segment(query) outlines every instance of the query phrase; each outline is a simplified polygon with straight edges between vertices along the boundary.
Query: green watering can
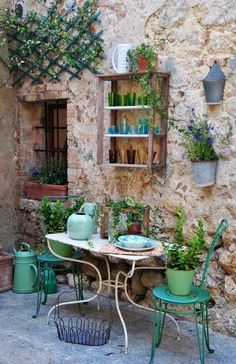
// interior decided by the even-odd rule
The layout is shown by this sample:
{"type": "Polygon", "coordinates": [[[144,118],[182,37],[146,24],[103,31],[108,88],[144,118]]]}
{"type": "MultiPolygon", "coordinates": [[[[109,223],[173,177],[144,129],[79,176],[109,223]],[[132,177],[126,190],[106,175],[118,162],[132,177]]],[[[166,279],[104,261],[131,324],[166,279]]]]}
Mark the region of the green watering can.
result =
{"type": "Polygon", "coordinates": [[[38,278],[37,257],[36,253],[31,249],[29,243],[21,242],[20,250],[12,249],[15,256],[15,266],[13,284],[12,288],[14,292],[19,293],[29,293],[34,292],[38,290],[37,283],[38,278]]]}
{"type": "Polygon", "coordinates": [[[44,273],[43,282],[43,289],[45,293],[46,294],[52,294],[57,292],[57,281],[56,276],[51,266],[45,265],[43,275],[44,273]]]}

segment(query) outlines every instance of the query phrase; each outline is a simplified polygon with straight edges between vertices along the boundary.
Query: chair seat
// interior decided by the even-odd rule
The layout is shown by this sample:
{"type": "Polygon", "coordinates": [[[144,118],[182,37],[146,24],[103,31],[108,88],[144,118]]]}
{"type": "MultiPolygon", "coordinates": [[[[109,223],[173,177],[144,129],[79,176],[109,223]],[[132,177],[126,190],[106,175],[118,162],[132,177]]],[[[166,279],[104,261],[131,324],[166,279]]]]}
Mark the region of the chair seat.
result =
{"type": "Polygon", "coordinates": [[[170,293],[167,285],[162,285],[153,289],[153,294],[154,298],[162,300],[171,304],[186,305],[193,303],[205,303],[209,301],[210,299],[210,292],[204,289],[193,285],[191,289],[191,291],[189,295],[185,296],[177,296],[170,293]]]}
{"type": "MultiPolygon", "coordinates": [[[[66,262],[66,259],[62,259],[57,257],[50,252],[49,251],[37,256],[37,259],[41,262],[53,263],[66,262]]],[[[82,255],[80,251],[78,249],[71,257],[71,258],[80,259],[82,258],[82,255]]]]}

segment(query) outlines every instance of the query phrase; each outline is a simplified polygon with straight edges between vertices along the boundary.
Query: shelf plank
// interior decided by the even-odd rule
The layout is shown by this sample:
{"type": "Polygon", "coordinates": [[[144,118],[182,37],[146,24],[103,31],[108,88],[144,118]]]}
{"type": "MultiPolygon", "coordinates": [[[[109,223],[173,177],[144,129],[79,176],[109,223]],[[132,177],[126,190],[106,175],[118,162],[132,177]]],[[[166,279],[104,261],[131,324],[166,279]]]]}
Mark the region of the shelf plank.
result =
{"type": "MultiPolygon", "coordinates": [[[[107,133],[105,135],[106,137],[117,138],[115,137],[125,138],[148,138],[149,136],[149,134],[117,134],[119,133],[115,134],[111,134],[107,133]]],[[[163,132],[159,132],[157,135],[153,135],[155,139],[155,137],[157,138],[164,137],[167,135],[163,132]]]]}
{"type": "Polygon", "coordinates": [[[107,137],[113,137],[128,138],[147,138],[150,136],[147,134],[108,134],[108,133],[104,135],[107,137]]]}
{"type": "MultiPolygon", "coordinates": [[[[106,81],[123,80],[132,80],[132,78],[134,74],[132,73],[115,73],[113,74],[103,74],[97,75],[98,78],[103,80],[106,81]]],[[[170,77],[170,73],[166,72],[155,72],[157,73],[159,77],[164,78],[168,78],[170,77]]],[[[145,72],[141,73],[139,73],[140,75],[145,74],[145,72]]]]}
{"type": "Polygon", "coordinates": [[[150,109],[150,106],[148,105],[137,105],[133,106],[105,106],[104,109],[107,110],[135,110],[150,109]]]}
{"type": "Polygon", "coordinates": [[[113,167],[130,168],[136,168],[149,169],[147,168],[155,169],[159,169],[165,167],[159,164],[154,164],[150,167],[147,166],[147,164],[135,164],[119,163],[105,163],[102,165],[109,167],[113,167]]]}

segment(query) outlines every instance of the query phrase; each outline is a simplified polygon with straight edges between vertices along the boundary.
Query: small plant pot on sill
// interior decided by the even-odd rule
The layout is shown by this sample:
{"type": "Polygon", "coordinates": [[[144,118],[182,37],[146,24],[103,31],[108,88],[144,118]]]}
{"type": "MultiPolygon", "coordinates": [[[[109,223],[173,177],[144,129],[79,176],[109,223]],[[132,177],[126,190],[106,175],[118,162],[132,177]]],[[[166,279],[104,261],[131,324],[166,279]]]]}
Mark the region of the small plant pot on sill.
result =
{"type": "Polygon", "coordinates": [[[3,292],[8,290],[12,288],[12,269],[13,259],[13,255],[9,253],[7,253],[0,251],[0,292],[3,292]]]}
{"type": "Polygon", "coordinates": [[[179,296],[184,296],[188,295],[191,291],[194,275],[195,270],[178,270],[167,268],[166,273],[168,283],[168,287],[171,294],[179,296]]]}
{"type": "Polygon", "coordinates": [[[31,181],[30,181],[25,182],[26,197],[29,199],[33,199],[40,200],[45,196],[67,196],[68,194],[68,185],[57,185],[45,184],[41,184],[31,181]]]}
{"type": "Polygon", "coordinates": [[[217,168],[218,164],[218,160],[213,160],[211,161],[192,161],[192,171],[195,181],[196,187],[206,187],[214,185],[216,182],[217,168]]]}

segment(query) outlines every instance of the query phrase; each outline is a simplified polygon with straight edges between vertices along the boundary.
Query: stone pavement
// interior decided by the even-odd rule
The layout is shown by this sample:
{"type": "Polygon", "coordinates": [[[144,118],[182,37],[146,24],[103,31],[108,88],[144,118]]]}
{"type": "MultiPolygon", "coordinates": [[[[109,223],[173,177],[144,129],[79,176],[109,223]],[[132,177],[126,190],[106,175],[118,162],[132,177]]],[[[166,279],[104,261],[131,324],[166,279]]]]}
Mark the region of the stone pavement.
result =
{"type": "MultiPolygon", "coordinates": [[[[122,327],[115,309],[114,301],[112,301],[114,321],[109,342],[103,346],[89,346],[65,343],[58,338],[52,315],[50,325],[46,326],[46,316],[50,308],[55,302],[57,294],[50,295],[46,306],[41,306],[40,317],[33,319],[31,314],[35,311],[36,293],[28,294],[17,294],[9,291],[0,294],[0,364],[101,364],[147,364],[150,356],[152,323],[152,313],[138,309],[124,302],[121,306],[127,324],[129,336],[129,350],[127,356],[123,352],[124,339],[122,327]]],[[[176,341],[176,331],[172,321],[167,322],[163,340],[160,348],[156,350],[155,364],[200,364],[196,342],[195,329],[192,323],[180,320],[179,323],[181,331],[181,341],[176,341]]],[[[212,346],[215,350],[215,354],[206,354],[206,364],[236,364],[236,338],[229,337],[211,331],[212,346]]],[[[94,312],[96,307],[95,302],[83,306],[82,310],[94,312]]],[[[67,312],[75,310],[75,306],[67,306],[67,312]]],[[[108,316],[108,311],[103,312],[101,308],[102,313],[108,316]]]]}

